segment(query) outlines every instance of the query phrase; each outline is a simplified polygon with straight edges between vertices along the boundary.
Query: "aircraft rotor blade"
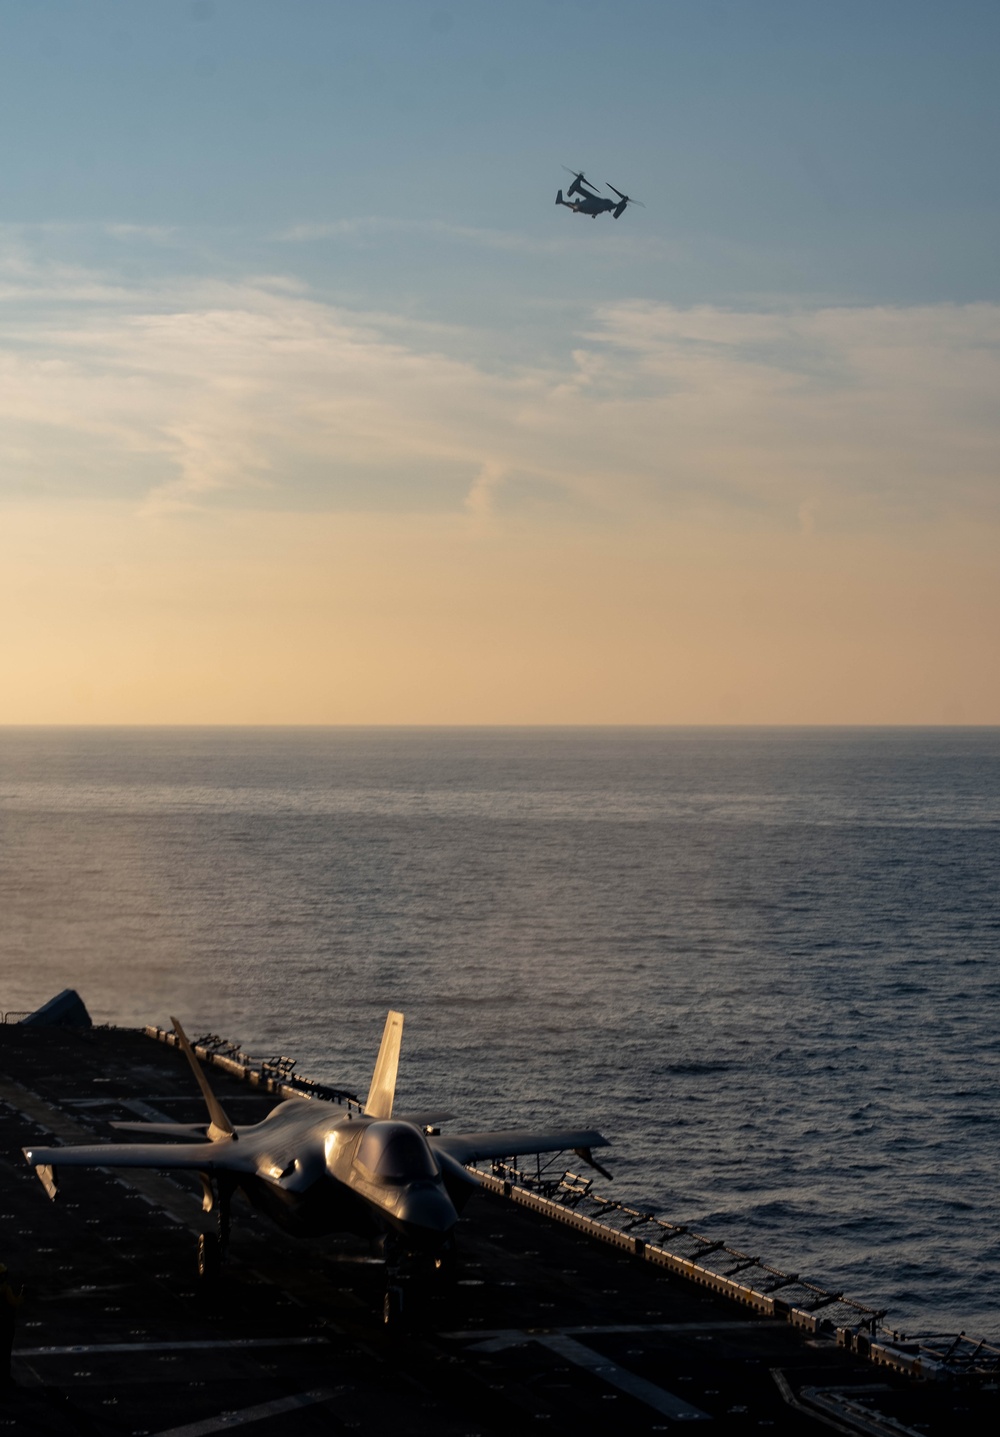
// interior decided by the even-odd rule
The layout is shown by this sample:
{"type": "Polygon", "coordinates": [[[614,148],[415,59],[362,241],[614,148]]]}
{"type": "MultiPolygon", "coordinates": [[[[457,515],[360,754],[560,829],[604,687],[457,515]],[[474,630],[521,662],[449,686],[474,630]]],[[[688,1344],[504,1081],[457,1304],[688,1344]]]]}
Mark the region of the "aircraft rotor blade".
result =
{"type": "Polygon", "coordinates": [[[582,171],[578,172],[573,170],[566,166],[562,166],[567,172],[573,176],[576,183],[585,185],[595,191],[599,191],[599,186],[588,180],[582,171]]]}
{"type": "Polygon", "coordinates": [[[619,196],[619,199],[625,203],[629,203],[645,208],[643,203],[617,190],[610,182],[606,182],[608,186],[615,194],[619,196]]]}

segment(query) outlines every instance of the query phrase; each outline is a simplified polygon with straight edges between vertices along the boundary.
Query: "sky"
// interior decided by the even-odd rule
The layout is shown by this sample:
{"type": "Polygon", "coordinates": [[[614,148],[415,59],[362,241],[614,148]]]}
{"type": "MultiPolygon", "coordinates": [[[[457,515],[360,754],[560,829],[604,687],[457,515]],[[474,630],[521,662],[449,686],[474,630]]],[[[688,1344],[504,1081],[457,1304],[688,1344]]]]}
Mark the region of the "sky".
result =
{"type": "Polygon", "coordinates": [[[340,2],[331,0],[0,0],[0,713],[1,724],[1000,724],[1000,86],[1000,9],[993,0],[614,0],[340,2]],[[569,167],[639,198],[618,221],[574,214],[553,204],[569,167]]]}

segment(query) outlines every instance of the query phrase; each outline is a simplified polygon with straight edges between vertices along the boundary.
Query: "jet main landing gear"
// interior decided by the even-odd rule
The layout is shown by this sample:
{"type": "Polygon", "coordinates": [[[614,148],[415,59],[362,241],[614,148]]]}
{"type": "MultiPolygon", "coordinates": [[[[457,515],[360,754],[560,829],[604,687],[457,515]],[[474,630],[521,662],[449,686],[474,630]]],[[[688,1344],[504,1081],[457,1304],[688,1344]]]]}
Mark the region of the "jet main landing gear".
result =
{"type": "Polygon", "coordinates": [[[228,1249],[231,1225],[231,1204],[235,1186],[222,1174],[214,1185],[209,1173],[200,1173],[203,1190],[202,1208],[205,1213],[216,1212],[217,1232],[206,1231],[199,1234],[197,1248],[197,1269],[199,1282],[210,1288],[218,1282],[228,1249]]]}

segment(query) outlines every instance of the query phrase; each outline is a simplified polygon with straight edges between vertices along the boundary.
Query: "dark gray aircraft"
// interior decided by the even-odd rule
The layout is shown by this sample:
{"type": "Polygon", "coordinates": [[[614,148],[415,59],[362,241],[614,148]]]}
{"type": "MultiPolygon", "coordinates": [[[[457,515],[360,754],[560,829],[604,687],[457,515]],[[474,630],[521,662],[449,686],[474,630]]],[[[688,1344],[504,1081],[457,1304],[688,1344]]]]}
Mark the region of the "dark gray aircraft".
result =
{"type": "Polygon", "coordinates": [[[203,1276],[213,1276],[228,1241],[231,1200],[236,1190],[286,1230],[301,1236],[343,1231],[385,1239],[395,1251],[424,1257],[439,1268],[450,1250],[458,1214],[479,1183],[463,1164],[494,1157],[572,1150],[596,1168],[590,1149],[608,1144],[600,1132],[552,1129],[542,1132],[515,1130],[442,1136],[432,1124],[444,1118],[430,1113],[392,1117],[404,1015],[389,1011],[364,1110],[357,1115],[332,1102],[301,1096],[283,1101],[256,1125],[235,1127],[225,1113],[177,1019],[171,1021],[207,1103],[208,1124],[119,1122],[114,1127],[175,1141],[23,1149],[51,1198],[57,1195],[57,1169],[71,1166],[192,1171],[202,1178],[205,1212],[217,1211],[218,1234],[201,1234],[198,1266],[203,1276]]]}
{"type": "Polygon", "coordinates": [[[618,196],[618,200],[612,200],[597,193],[597,187],[587,180],[582,172],[576,172],[566,169],[574,178],[567,191],[568,199],[564,199],[562,189],[558,191],[555,203],[571,209],[576,213],[582,213],[594,218],[601,214],[612,212],[613,218],[618,219],[630,203],[644,207],[641,202],[624,194],[608,183],[608,187],[618,196]],[[578,195],[579,199],[573,201],[573,195],[578,195]]]}

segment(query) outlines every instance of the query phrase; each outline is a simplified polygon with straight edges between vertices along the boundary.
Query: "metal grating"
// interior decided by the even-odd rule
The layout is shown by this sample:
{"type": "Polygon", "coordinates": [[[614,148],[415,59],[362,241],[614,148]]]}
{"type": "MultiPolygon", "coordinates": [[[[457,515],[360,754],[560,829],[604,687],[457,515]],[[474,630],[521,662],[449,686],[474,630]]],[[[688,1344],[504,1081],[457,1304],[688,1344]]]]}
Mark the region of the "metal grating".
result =
{"type": "Polygon", "coordinates": [[[519,1168],[513,1162],[493,1161],[487,1171],[475,1169],[486,1187],[632,1252],[637,1256],[791,1324],[825,1334],[874,1363],[924,1378],[990,1380],[1000,1375],[1000,1348],[962,1333],[910,1336],[882,1326],[888,1309],[876,1309],[779,1268],[722,1240],[692,1232],[687,1225],[673,1223],[657,1214],[599,1194],[594,1187],[595,1180],[538,1160],[533,1173],[519,1168]]]}
{"type": "MultiPolygon", "coordinates": [[[[875,1309],[773,1265],[722,1240],[695,1233],[656,1214],[601,1195],[594,1189],[595,1180],[561,1168],[558,1155],[536,1161],[534,1172],[520,1169],[513,1154],[510,1162],[493,1161],[487,1171],[470,1164],[485,1187],[703,1285],[766,1314],[787,1320],[793,1325],[826,1335],[876,1364],[929,1379],[995,1380],[1000,1374],[1000,1348],[962,1333],[910,1336],[882,1326],[889,1309],[875,1309]]],[[[356,1094],[296,1075],[294,1059],[282,1056],[266,1060],[253,1059],[239,1045],[209,1033],[192,1044],[200,1057],[251,1084],[282,1097],[302,1096],[331,1101],[361,1113],[364,1104],[356,1094]]],[[[150,1024],[144,1030],[149,1037],[176,1047],[176,1034],[150,1024]]]]}

